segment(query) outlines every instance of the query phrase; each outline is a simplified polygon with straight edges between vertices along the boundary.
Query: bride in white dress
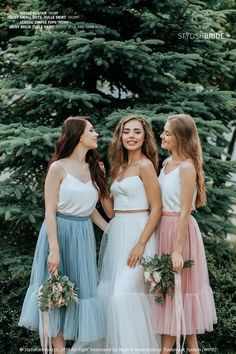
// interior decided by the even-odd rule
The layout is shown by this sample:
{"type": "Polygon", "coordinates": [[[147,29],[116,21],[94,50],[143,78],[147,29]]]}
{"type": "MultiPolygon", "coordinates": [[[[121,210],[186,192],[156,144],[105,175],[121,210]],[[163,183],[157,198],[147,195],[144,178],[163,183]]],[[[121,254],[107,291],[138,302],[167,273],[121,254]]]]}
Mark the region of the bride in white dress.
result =
{"type": "Polygon", "coordinates": [[[154,231],[160,218],[162,209],[159,183],[156,174],[156,169],[158,164],[157,149],[153,132],[149,123],[142,117],[135,115],[130,115],[120,121],[115,131],[110,148],[111,167],[111,197],[101,200],[104,209],[108,217],[112,219],[109,224],[106,235],[103,239],[100,254],[100,267],[101,273],[98,293],[102,300],[106,323],[106,352],[146,354],[160,353],[160,342],[159,337],[156,333],[154,299],[152,295],[147,294],[145,286],[142,267],[139,263],[143,256],[153,256],[156,252],[156,243],[154,231]]]}

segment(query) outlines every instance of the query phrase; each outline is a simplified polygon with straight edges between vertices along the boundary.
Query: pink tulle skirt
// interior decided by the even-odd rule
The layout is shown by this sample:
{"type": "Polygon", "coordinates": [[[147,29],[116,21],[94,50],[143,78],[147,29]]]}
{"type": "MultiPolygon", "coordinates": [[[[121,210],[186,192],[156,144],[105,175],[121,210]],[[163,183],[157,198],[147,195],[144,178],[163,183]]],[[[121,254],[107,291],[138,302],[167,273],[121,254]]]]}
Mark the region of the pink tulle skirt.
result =
{"type": "MultiPolygon", "coordinates": [[[[209,280],[205,252],[202,237],[196,220],[191,215],[182,254],[184,260],[193,259],[195,263],[191,268],[186,268],[181,271],[181,280],[182,296],[186,333],[187,335],[194,334],[198,334],[213,330],[213,324],[217,322],[214,300],[212,290],[209,284],[209,280]]],[[[163,212],[157,232],[158,238],[157,237],[158,254],[167,253],[171,254],[173,250],[173,246],[176,238],[179,219],[179,213],[171,212],[163,212]]],[[[166,295],[163,304],[156,305],[157,313],[157,333],[176,336],[176,326],[175,303],[173,295],[166,295]]]]}

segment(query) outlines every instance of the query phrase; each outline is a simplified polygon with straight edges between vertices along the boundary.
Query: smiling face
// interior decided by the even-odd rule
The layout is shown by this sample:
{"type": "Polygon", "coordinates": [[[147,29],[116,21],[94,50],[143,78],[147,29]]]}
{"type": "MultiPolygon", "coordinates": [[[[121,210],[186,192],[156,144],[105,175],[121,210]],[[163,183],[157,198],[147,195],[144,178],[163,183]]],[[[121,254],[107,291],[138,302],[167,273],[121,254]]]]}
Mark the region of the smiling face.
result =
{"type": "Polygon", "coordinates": [[[141,149],[142,146],[144,141],[145,135],[144,129],[142,123],[136,119],[133,119],[124,124],[122,135],[122,143],[125,149],[129,150],[130,151],[134,151],[140,149],[141,149]]]}
{"type": "Polygon", "coordinates": [[[167,122],[164,127],[164,131],[163,132],[160,136],[162,140],[161,145],[162,148],[165,149],[166,149],[171,151],[177,148],[177,140],[174,134],[173,130],[168,122],[167,122]]]}
{"type": "Polygon", "coordinates": [[[84,131],[82,135],[81,134],[80,142],[78,142],[88,149],[96,149],[97,147],[97,139],[99,135],[95,130],[91,123],[88,121],[86,121],[86,126],[84,131]]]}

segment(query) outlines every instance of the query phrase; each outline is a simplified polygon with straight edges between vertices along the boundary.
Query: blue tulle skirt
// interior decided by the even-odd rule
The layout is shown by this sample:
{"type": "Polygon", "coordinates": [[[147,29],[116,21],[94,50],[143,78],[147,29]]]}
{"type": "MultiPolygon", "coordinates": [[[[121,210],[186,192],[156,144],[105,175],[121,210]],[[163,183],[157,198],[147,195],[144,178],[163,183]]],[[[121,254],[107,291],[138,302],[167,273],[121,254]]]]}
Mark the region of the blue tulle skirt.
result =
{"type": "MultiPolygon", "coordinates": [[[[90,217],[76,217],[57,213],[57,234],[60,251],[60,256],[59,275],[67,275],[74,284],[77,289],[77,293],[80,303],[71,302],[69,306],[64,308],[55,308],[50,311],[50,329],[52,338],[60,334],[67,340],[73,340],[77,339],[81,343],[86,343],[96,341],[104,337],[104,321],[102,309],[97,296],[97,277],[96,252],[94,232],[92,223],[90,217]]],[[[33,263],[30,284],[25,297],[19,322],[19,326],[23,326],[32,330],[39,331],[40,311],[38,307],[37,294],[40,286],[48,279],[49,275],[47,260],[49,252],[49,247],[46,230],[46,224],[43,222],[37,243],[33,263]]]]}

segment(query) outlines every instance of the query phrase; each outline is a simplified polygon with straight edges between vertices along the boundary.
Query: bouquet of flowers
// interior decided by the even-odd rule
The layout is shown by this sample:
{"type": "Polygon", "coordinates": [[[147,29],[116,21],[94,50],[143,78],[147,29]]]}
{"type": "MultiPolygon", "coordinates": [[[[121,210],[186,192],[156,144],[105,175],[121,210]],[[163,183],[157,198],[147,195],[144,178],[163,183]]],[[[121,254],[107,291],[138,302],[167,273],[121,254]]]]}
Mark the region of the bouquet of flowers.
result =
{"type": "Polygon", "coordinates": [[[57,307],[59,308],[63,306],[68,306],[71,301],[79,302],[74,286],[74,283],[71,282],[67,276],[62,276],[56,275],[49,278],[40,288],[37,296],[39,303],[39,309],[43,312],[47,311],[53,307],[57,307]]]}
{"type": "MultiPolygon", "coordinates": [[[[164,295],[172,293],[175,285],[175,273],[172,266],[171,259],[171,255],[162,253],[164,254],[158,255],[153,256],[155,257],[143,257],[141,264],[144,269],[144,276],[145,282],[149,283],[149,293],[155,294],[155,302],[158,304],[162,304],[164,295]]],[[[184,262],[183,268],[191,268],[194,264],[194,260],[190,259],[184,262]]]]}

